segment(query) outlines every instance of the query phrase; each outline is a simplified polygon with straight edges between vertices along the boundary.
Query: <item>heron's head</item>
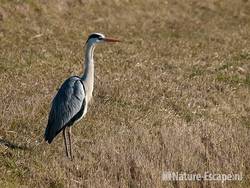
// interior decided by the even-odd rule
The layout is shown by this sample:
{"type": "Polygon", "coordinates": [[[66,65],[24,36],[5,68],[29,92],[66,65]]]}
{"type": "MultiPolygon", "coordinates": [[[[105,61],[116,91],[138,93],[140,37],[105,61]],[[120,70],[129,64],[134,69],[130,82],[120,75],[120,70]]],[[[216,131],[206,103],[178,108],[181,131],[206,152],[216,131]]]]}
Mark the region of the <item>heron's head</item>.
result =
{"type": "Polygon", "coordinates": [[[91,44],[91,45],[93,44],[107,42],[120,42],[120,40],[112,38],[105,37],[103,34],[99,33],[94,33],[90,34],[86,42],[86,44],[91,44]]]}

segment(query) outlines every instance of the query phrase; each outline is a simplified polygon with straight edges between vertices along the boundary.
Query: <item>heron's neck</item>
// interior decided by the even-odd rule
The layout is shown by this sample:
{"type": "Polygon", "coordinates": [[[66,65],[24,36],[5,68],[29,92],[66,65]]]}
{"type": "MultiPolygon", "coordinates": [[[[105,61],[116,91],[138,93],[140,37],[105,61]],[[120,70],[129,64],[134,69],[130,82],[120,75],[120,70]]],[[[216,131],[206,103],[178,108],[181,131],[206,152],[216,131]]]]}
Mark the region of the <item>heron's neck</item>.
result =
{"type": "Polygon", "coordinates": [[[85,88],[87,97],[87,101],[89,101],[91,99],[93,90],[94,82],[94,65],[93,54],[95,46],[92,44],[86,44],[85,62],[84,67],[84,73],[82,77],[82,79],[84,83],[85,88]]]}

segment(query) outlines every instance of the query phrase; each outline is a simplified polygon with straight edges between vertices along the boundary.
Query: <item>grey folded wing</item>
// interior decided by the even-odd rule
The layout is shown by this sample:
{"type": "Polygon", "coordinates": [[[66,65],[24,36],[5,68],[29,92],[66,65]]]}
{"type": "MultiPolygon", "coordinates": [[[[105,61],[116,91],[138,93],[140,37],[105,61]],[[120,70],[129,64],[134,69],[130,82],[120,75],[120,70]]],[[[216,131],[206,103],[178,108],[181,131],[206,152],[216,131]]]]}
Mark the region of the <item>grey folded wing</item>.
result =
{"type": "Polygon", "coordinates": [[[70,126],[83,114],[86,103],[86,95],[83,83],[79,77],[71,77],[65,81],[54,98],[52,102],[52,105],[51,110],[49,115],[48,124],[45,133],[45,140],[51,143],[53,139],[65,126],[70,126]]]}

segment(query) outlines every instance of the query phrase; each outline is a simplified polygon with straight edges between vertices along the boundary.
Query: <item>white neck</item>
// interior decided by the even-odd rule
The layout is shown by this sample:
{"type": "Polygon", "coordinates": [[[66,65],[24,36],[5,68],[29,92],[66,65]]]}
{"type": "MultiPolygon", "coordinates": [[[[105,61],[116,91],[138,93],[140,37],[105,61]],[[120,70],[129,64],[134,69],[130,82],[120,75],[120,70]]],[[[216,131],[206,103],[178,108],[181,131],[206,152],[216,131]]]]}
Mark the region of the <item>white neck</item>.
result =
{"type": "Polygon", "coordinates": [[[93,43],[87,43],[86,46],[85,60],[84,69],[84,73],[82,77],[83,82],[85,87],[86,93],[87,103],[89,102],[92,97],[93,90],[94,84],[94,65],[93,54],[95,46],[93,43]]]}

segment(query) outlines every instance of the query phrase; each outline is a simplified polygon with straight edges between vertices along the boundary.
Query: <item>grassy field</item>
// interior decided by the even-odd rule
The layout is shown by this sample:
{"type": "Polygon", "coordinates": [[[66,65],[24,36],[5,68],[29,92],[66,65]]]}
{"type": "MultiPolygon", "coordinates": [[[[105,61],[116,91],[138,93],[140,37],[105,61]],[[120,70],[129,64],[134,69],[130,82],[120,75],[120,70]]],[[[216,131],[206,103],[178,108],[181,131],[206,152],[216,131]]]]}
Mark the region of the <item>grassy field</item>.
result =
{"type": "Polygon", "coordinates": [[[250,186],[250,3],[246,0],[157,0],[109,0],[0,0],[0,187],[144,187],[241,187],[246,188],[250,186]],[[43,137],[52,98],[63,81],[69,76],[82,74],[83,45],[90,32],[101,32],[106,35],[122,39],[122,43],[110,45],[99,45],[95,51],[95,82],[94,99],[89,109],[86,118],[73,127],[73,137],[75,160],[70,162],[65,156],[62,136],[60,134],[51,145],[44,143],[43,137]],[[243,181],[231,181],[223,183],[219,181],[162,181],[163,171],[194,173],[243,173],[243,181]]]}

